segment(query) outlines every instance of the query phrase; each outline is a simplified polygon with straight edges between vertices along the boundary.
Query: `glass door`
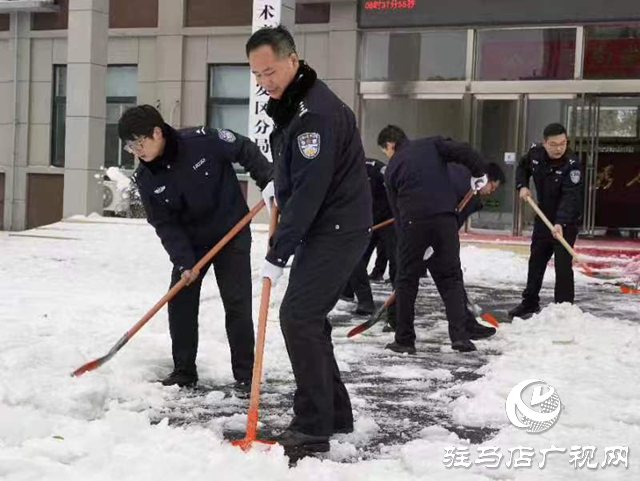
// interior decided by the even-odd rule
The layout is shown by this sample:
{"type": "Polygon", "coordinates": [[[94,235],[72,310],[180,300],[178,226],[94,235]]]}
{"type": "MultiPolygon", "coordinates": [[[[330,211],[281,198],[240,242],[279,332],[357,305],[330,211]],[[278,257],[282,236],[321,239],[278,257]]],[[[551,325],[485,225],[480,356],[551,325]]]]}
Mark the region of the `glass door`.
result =
{"type": "Polygon", "coordinates": [[[485,208],[472,219],[471,224],[474,228],[506,230],[513,233],[517,233],[519,209],[514,187],[515,181],[515,169],[521,152],[522,136],[523,95],[477,95],[474,100],[473,111],[472,145],[481,152],[486,162],[495,162],[503,168],[508,184],[485,200],[485,208]]]}

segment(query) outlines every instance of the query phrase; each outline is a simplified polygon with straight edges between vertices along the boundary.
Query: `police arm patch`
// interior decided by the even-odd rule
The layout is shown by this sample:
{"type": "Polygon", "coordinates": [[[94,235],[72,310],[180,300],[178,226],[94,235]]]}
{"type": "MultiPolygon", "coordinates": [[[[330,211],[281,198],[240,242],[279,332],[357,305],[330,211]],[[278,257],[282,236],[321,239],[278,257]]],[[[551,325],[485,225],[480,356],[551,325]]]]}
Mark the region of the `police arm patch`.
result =
{"type": "Polygon", "coordinates": [[[225,129],[221,129],[219,130],[218,131],[218,135],[220,139],[226,142],[231,143],[235,142],[236,138],[236,136],[230,131],[225,129]]]}
{"type": "Polygon", "coordinates": [[[580,182],[581,174],[580,170],[571,170],[569,176],[570,174],[570,179],[574,184],[578,184],[580,182]]]}
{"type": "Polygon", "coordinates": [[[319,155],[320,151],[320,147],[321,141],[320,134],[313,132],[307,132],[299,135],[297,139],[300,152],[306,158],[310,160],[315,158],[319,155]]]}

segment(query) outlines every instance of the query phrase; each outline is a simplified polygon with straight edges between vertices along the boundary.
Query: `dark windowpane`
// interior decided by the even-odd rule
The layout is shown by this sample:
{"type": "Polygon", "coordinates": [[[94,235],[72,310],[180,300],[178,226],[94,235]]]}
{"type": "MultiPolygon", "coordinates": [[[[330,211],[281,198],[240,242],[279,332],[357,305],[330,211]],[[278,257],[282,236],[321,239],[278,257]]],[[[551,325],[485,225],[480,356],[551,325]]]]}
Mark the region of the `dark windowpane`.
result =
{"type": "Polygon", "coordinates": [[[134,169],[134,155],[124,151],[118,135],[118,121],[124,111],[136,105],[136,97],[131,98],[107,98],[107,111],[105,141],[105,159],[104,164],[105,168],[112,167],[118,167],[126,169],[134,169]]]}
{"type": "Polygon", "coordinates": [[[364,51],[361,64],[362,80],[377,81],[383,80],[398,81],[439,80],[460,80],[465,78],[466,51],[467,35],[466,31],[460,30],[444,30],[420,33],[366,33],[363,44],[364,51]]]}
{"type": "Polygon", "coordinates": [[[57,167],[64,167],[65,163],[65,148],[66,116],[66,79],[67,69],[66,65],[56,65],[54,68],[54,78],[52,108],[51,157],[51,165],[57,167]]]}
{"type": "Polygon", "coordinates": [[[186,0],[185,7],[185,27],[192,27],[215,26],[247,26],[252,24],[252,14],[253,0],[234,0],[231,2],[228,0],[186,0]]]}
{"type": "Polygon", "coordinates": [[[110,0],[109,21],[110,28],[156,28],[158,25],[158,0],[110,0]]]}
{"type": "Polygon", "coordinates": [[[556,79],[571,79],[574,75],[576,34],[574,29],[533,29],[531,30],[516,30],[482,31],[478,32],[478,54],[476,78],[480,80],[533,80],[556,79]]]}
{"type": "Polygon", "coordinates": [[[627,79],[640,78],[640,26],[626,26],[588,27],[586,31],[586,40],[584,70],[584,78],[591,79],[627,79]]]}
{"type": "Polygon", "coordinates": [[[10,15],[8,14],[1,14],[0,17],[0,31],[6,31],[10,30],[10,15]]]}
{"type": "MultiPolygon", "coordinates": [[[[250,71],[248,65],[210,65],[209,70],[209,80],[207,125],[212,128],[229,129],[246,136],[248,136],[250,83],[250,71]]],[[[243,172],[243,168],[238,164],[234,164],[236,171],[243,172]]]]}
{"type": "Polygon", "coordinates": [[[68,0],[57,0],[57,4],[59,7],[59,11],[51,13],[33,13],[31,17],[31,30],[53,30],[68,29],[68,0]]]}
{"type": "Polygon", "coordinates": [[[324,24],[330,22],[330,3],[317,3],[313,4],[297,4],[295,10],[295,24],[324,24]]]}

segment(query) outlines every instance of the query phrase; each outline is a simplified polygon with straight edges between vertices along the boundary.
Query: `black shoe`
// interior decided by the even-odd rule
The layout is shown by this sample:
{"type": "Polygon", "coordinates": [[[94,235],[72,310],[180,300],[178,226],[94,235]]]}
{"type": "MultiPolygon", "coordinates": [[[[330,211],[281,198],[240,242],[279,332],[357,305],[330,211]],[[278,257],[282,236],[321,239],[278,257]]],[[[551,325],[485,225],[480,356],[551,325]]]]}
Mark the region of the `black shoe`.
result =
{"type": "Polygon", "coordinates": [[[496,332],[496,328],[484,326],[476,322],[472,323],[474,324],[467,325],[466,329],[469,336],[471,340],[475,340],[484,339],[493,336],[496,332]]]}
{"type": "Polygon", "coordinates": [[[378,273],[374,271],[369,275],[369,280],[375,282],[379,282],[383,281],[383,274],[378,273]]]}
{"type": "Polygon", "coordinates": [[[198,377],[197,373],[193,372],[189,372],[177,370],[174,370],[169,376],[162,380],[162,384],[165,386],[170,386],[177,385],[180,387],[195,387],[198,381],[198,377]]]}
{"type": "Polygon", "coordinates": [[[477,349],[475,345],[469,340],[460,340],[452,343],[452,349],[456,350],[460,352],[469,352],[476,351],[477,349]]]}
{"type": "Polygon", "coordinates": [[[347,302],[355,302],[355,297],[353,296],[349,297],[341,294],[339,298],[341,300],[347,302]]]}
{"type": "Polygon", "coordinates": [[[330,451],[329,436],[319,436],[309,435],[293,430],[287,429],[272,439],[285,448],[285,454],[288,451],[294,451],[298,452],[303,451],[311,453],[318,453],[330,451]]]}
{"type": "Polygon", "coordinates": [[[395,332],[395,327],[391,326],[391,324],[387,323],[386,323],[383,328],[382,331],[383,333],[394,332],[395,332]]]}
{"type": "Polygon", "coordinates": [[[385,349],[388,349],[393,351],[397,353],[405,353],[413,355],[416,354],[416,350],[415,346],[409,346],[398,344],[398,343],[394,341],[393,343],[390,343],[385,346],[385,349]]]}
{"type": "Polygon", "coordinates": [[[367,301],[359,302],[355,311],[355,314],[360,315],[371,315],[375,310],[375,306],[373,302],[373,300],[371,300],[367,301]]]}
{"type": "Polygon", "coordinates": [[[540,312],[540,308],[539,305],[533,306],[528,306],[522,303],[516,307],[508,312],[510,318],[518,317],[522,319],[527,319],[531,317],[531,316],[540,312]]]}
{"type": "Polygon", "coordinates": [[[349,434],[353,432],[354,430],[353,424],[339,427],[334,427],[334,434],[349,434]]]}
{"type": "Polygon", "coordinates": [[[241,379],[243,380],[236,380],[234,384],[233,385],[233,390],[239,393],[245,394],[249,394],[251,390],[251,380],[247,380],[241,379]]]}

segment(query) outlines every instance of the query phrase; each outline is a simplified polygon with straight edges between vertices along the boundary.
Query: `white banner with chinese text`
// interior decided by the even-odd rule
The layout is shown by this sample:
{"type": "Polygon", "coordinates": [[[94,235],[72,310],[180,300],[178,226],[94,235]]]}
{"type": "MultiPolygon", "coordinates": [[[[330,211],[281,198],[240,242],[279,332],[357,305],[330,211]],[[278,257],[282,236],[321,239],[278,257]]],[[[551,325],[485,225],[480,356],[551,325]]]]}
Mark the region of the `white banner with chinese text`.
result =
{"type": "MultiPolygon", "coordinates": [[[[260,148],[263,154],[272,162],[269,140],[269,136],[273,129],[273,122],[268,116],[266,112],[267,103],[269,99],[268,93],[258,86],[254,75],[251,73],[251,89],[249,110],[249,123],[248,130],[249,136],[260,148]]],[[[266,26],[276,26],[280,24],[281,20],[282,0],[254,0],[253,5],[253,10],[252,33],[266,26]]]]}

